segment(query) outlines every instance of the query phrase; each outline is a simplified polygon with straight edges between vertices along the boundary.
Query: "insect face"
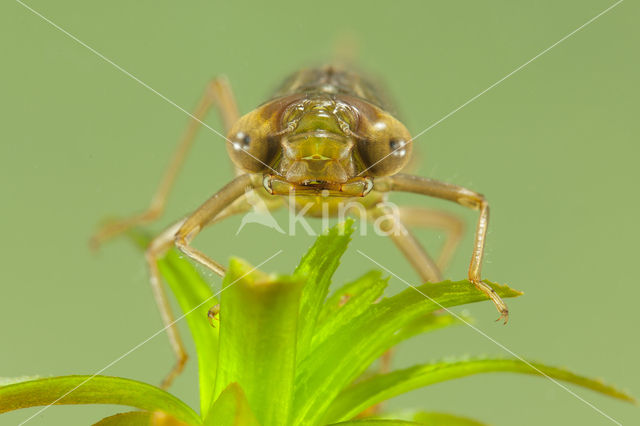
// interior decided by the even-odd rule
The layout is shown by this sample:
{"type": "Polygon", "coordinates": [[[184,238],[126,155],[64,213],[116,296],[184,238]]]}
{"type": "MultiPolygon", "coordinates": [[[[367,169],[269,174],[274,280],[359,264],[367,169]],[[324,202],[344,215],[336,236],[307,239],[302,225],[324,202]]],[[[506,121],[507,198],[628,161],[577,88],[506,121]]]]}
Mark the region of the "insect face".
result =
{"type": "MultiPolygon", "coordinates": [[[[268,103],[241,118],[230,132],[229,153],[235,164],[245,171],[256,173],[265,173],[288,189],[319,192],[326,189],[341,195],[342,187],[348,187],[354,180],[360,182],[363,178],[391,175],[401,170],[407,164],[411,151],[411,137],[405,126],[389,114],[367,102],[356,98],[322,93],[275,100],[268,103]]],[[[358,183],[358,191],[368,185],[358,183]]]]}
{"type": "Polygon", "coordinates": [[[344,183],[356,175],[356,162],[354,155],[355,142],[350,130],[356,120],[355,112],[347,105],[325,95],[304,99],[289,106],[283,115],[281,125],[285,130],[281,139],[282,157],[279,167],[283,177],[290,183],[301,185],[320,185],[324,183],[344,183]]]}

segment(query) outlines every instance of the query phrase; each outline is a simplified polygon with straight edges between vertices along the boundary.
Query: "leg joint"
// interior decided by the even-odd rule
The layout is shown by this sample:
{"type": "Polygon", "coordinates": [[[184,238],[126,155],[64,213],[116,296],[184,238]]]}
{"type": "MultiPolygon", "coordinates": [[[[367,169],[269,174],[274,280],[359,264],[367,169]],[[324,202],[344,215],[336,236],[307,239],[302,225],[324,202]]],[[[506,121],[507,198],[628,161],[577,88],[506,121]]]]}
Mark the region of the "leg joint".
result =
{"type": "Polygon", "coordinates": [[[174,239],[174,245],[180,250],[184,252],[188,245],[188,243],[185,237],[180,235],[176,235],[174,239]]]}
{"type": "Polygon", "coordinates": [[[466,195],[458,200],[458,203],[466,207],[476,210],[480,210],[484,209],[489,205],[485,198],[482,194],[477,194],[473,193],[473,195],[466,195]]]}

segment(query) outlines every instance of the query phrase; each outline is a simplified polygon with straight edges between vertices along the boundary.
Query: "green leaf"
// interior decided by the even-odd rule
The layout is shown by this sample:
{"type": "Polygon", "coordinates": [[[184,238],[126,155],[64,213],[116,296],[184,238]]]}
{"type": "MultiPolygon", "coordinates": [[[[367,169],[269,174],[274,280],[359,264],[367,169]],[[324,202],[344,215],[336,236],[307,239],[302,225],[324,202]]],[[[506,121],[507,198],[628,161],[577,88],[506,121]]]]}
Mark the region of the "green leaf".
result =
{"type": "Polygon", "coordinates": [[[302,281],[297,277],[270,276],[258,271],[251,272],[251,266],[240,260],[232,259],[228,272],[224,280],[221,296],[220,325],[220,348],[216,382],[216,395],[232,383],[238,383],[244,391],[255,415],[264,426],[287,424],[291,408],[295,367],[297,323],[302,286],[302,281]]]}
{"type": "Polygon", "coordinates": [[[349,219],[332,228],[324,235],[317,238],[315,243],[302,259],[293,276],[303,278],[307,283],[303,289],[301,298],[299,315],[300,315],[297,345],[297,355],[299,360],[303,359],[307,354],[320,312],[328,293],[332,277],[339,264],[340,259],[347,247],[354,229],[353,220],[349,219]]]}
{"type": "Polygon", "coordinates": [[[189,426],[189,424],[178,420],[162,411],[149,412],[143,411],[132,411],[130,412],[120,413],[103,419],[92,426],[176,426],[189,426]]]}
{"type": "Polygon", "coordinates": [[[107,417],[94,424],[93,426],[149,426],[152,418],[152,413],[145,411],[133,411],[122,413],[107,417]]]}
{"type": "Polygon", "coordinates": [[[250,407],[242,388],[236,383],[232,383],[223,391],[218,399],[213,403],[208,415],[204,421],[204,425],[209,426],[260,426],[250,407]]]}
{"type": "Polygon", "coordinates": [[[535,369],[524,362],[516,359],[470,359],[457,361],[445,361],[422,365],[381,375],[377,375],[354,384],[340,393],[331,406],[325,417],[326,422],[345,420],[353,417],[363,410],[378,403],[415,389],[436,383],[481,373],[496,372],[511,372],[541,376],[545,375],[555,379],[579,385],[615,398],[631,402],[635,401],[631,396],[599,381],[580,376],[563,369],[538,363],[531,363],[535,369]]]}
{"type": "Polygon", "coordinates": [[[486,426],[486,424],[467,418],[446,413],[428,412],[423,412],[415,415],[413,420],[422,425],[433,426],[486,426]]]}
{"type": "Polygon", "coordinates": [[[123,378],[103,376],[63,376],[23,382],[6,386],[0,387],[0,413],[23,408],[38,406],[70,404],[110,404],[130,406],[148,411],[163,411],[182,421],[192,424],[200,424],[199,416],[186,404],[172,395],[154,386],[140,382],[123,378]]]}
{"type": "Polygon", "coordinates": [[[383,280],[381,271],[371,271],[358,279],[342,287],[339,292],[341,302],[336,302],[336,294],[332,295],[323,308],[323,311],[326,311],[324,321],[318,323],[317,330],[312,339],[310,350],[311,352],[331,335],[343,326],[362,313],[382,295],[388,283],[388,278],[383,280]]]}
{"type": "Polygon", "coordinates": [[[0,387],[22,382],[35,380],[40,378],[40,376],[35,375],[34,376],[30,376],[8,377],[0,377],[0,387]]]}
{"type": "MultiPolygon", "coordinates": [[[[209,308],[218,304],[209,285],[200,275],[192,263],[182,258],[177,250],[172,249],[157,263],[160,273],[169,286],[179,304],[183,314],[189,313],[186,317],[189,328],[195,343],[198,359],[198,363],[200,390],[200,400],[201,412],[205,417],[212,399],[216,372],[218,349],[218,330],[210,325],[207,315],[209,308]]],[[[128,232],[130,236],[140,248],[145,249],[150,242],[150,238],[142,232],[136,230],[128,232]]]]}
{"type": "Polygon", "coordinates": [[[425,314],[416,318],[400,329],[389,338],[386,344],[390,348],[405,340],[418,335],[444,328],[453,325],[461,325],[465,322],[470,323],[474,320],[466,315],[460,314],[456,317],[448,313],[438,311],[425,314]]]}
{"type": "Polygon", "coordinates": [[[364,419],[360,420],[355,420],[337,423],[334,423],[328,426],[397,426],[402,426],[415,425],[422,426],[422,423],[417,423],[417,422],[401,420],[381,419],[364,419]]]}
{"type": "Polygon", "coordinates": [[[213,395],[216,372],[219,340],[217,328],[211,326],[208,319],[208,310],[218,303],[209,286],[202,278],[191,263],[181,258],[176,250],[171,249],[166,256],[157,263],[161,274],[168,284],[176,298],[184,314],[188,313],[186,319],[196,347],[198,364],[200,391],[200,403],[202,415],[205,416],[213,395]]]}
{"type": "MultiPolygon", "coordinates": [[[[357,377],[387,349],[397,343],[397,333],[417,319],[444,307],[448,307],[486,300],[487,296],[480,292],[467,280],[457,282],[427,283],[415,288],[410,288],[392,297],[384,299],[338,330],[315,349],[314,354],[301,362],[296,383],[295,419],[303,424],[312,424],[320,418],[340,391],[357,377]]],[[[489,283],[502,298],[518,296],[522,293],[501,285],[489,283]]]]}
{"type": "Polygon", "coordinates": [[[402,411],[398,413],[386,413],[375,418],[379,419],[410,420],[424,426],[487,426],[486,424],[473,419],[447,413],[434,412],[414,411],[402,411]]]}
{"type": "MultiPolygon", "coordinates": [[[[362,276],[354,281],[346,284],[340,287],[329,296],[323,306],[319,315],[318,324],[322,323],[331,318],[346,304],[366,293],[370,292],[371,287],[376,286],[379,282],[383,280],[381,271],[376,270],[372,270],[362,276]]],[[[378,297],[382,296],[382,292],[375,297],[374,302],[378,297]]],[[[384,279],[385,284],[388,284],[388,279],[384,279]]]]}

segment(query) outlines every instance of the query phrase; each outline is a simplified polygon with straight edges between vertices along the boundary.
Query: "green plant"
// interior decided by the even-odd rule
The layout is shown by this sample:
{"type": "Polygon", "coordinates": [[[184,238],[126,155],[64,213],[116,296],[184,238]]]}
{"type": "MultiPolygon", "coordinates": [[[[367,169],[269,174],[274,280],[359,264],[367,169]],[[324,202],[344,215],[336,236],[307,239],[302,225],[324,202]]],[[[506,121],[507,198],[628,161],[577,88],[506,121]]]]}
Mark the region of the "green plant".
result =
{"type": "MultiPolygon", "coordinates": [[[[55,404],[116,404],[134,407],[140,410],[120,414],[101,420],[97,425],[263,425],[397,425],[412,424],[445,425],[479,425],[476,421],[439,413],[416,413],[410,420],[354,419],[364,410],[385,400],[416,388],[475,374],[497,371],[547,375],[553,378],[576,384],[625,401],[634,401],[631,396],[601,382],[583,377],[562,369],[534,362],[536,370],[520,360],[483,358],[440,361],[383,374],[367,374],[367,369],[386,351],[405,339],[461,322],[442,310],[439,305],[449,307],[486,300],[468,281],[431,283],[380,300],[388,282],[379,271],[372,271],[328,294],[331,278],[348,244],[352,230],[351,221],[337,226],[317,240],[291,276],[268,275],[237,259],[231,260],[219,302],[191,264],[172,251],[158,264],[186,316],[197,349],[200,387],[200,414],[172,395],[152,385],[117,377],[65,376],[24,381],[0,387],[0,413],[26,407],[55,404]],[[212,327],[207,316],[209,308],[220,303],[220,309],[212,327]]],[[[522,294],[503,285],[491,284],[501,297],[514,297],[522,294]]],[[[138,235],[140,246],[146,241],[138,235]]]]}

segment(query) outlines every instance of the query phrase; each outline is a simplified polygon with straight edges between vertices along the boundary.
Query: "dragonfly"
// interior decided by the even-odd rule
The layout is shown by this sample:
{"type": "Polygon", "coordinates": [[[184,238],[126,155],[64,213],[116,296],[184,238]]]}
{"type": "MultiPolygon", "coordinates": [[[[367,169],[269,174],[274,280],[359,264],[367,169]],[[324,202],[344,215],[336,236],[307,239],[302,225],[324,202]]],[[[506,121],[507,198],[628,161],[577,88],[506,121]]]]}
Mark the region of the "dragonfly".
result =
{"type": "Polygon", "coordinates": [[[509,313],[507,306],[490,286],[482,281],[481,270],[489,219],[489,204],[482,194],[454,184],[405,173],[412,155],[414,141],[408,129],[392,112],[393,108],[378,84],[358,73],[344,67],[328,65],[303,69],[289,76],[269,100],[245,115],[240,115],[230,84],[225,77],[214,78],[207,86],[148,208],[139,214],[103,225],[92,238],[92,245],[97,246],[132,227],[150,222],[160,217],[165,208],[170,191],[199,129],[212,106],[218,108],[227,137],[227,151],[235,169],[235,177],[192,212],[176,222],[153,239],[145,253],[150,273],[150,282],[177,362],[161,384],[166,388],[184,368],[187,354],[177,329],[156,263],[172,246],[220,276],[225,274],[225,267],[191,244],[206,227],[232,216],[249,212],[254,204],[250,197],[260,197],[271,211],[284,206],[304,210],[306,215],[319,216],[324,212],[335,213],[337,204],[347,202],[362,206],[357,216],[366,221],[374,221],[385,216],[384,227],[402,232],[388,232],[389,237],[424,281],[441,282],[443,270],[460,240],[463,228],[460,219],[448,213],[421,207],[402,207],[392,213],[386,202],[392,192],[405,192],[447,200],[479,212],[468,273],[468,281],[492,300],[506,324],[509,313]],[[447,238],[437,259],[433,258],[411,232],[411,228],[431,228],[446,230],[447,238]]]}

